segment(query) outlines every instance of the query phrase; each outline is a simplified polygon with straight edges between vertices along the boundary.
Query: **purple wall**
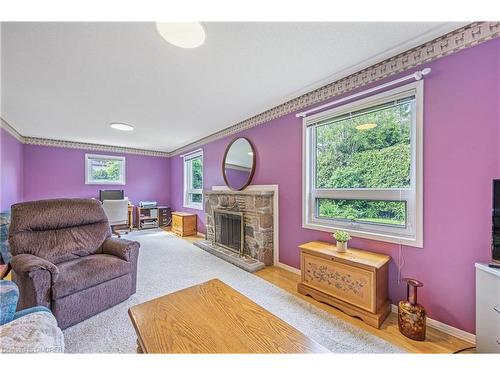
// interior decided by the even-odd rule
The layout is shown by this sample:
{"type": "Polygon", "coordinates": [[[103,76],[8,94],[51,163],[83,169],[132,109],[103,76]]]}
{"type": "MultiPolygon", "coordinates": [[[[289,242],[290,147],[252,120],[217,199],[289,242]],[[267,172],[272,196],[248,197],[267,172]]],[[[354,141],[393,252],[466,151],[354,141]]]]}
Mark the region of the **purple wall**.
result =
{"type": "Polygon", "coordinates": [[[0,185],[0,211],[2,212],[10,209],[12,204],[22,200],[23,194],[23,144],[2,128],[0,128],[0,170],[1,174],[0,185]]]}
{"type": "MultiPolygon", "coordinates": [[[[500,120],[499,107],[500,97],[498,79],[500,75],[500,38],[493,40],[426,64],[433,71],[425,82],[424,113],[424,249],[402,246],[401,250],[404,257],[403,277],[416,277],[426,285],[419,293],[419,300],[426,308],[430,317],[463,330],[475,332],[475,301],[474,262],[486,262],[490,260],[491,220],[491,187],[493,178],[500,178],[500,120]]],[[[328,233],[303,229],[301,223],[302,122],[293,113],[237,134],[249,138],[256,147],[257,166],[252,184],[279,184],[280,230],[280,262],[299,268],[299,244],[313,240],[332,241],[328,233]]],[[[387,254],[392,257],[389,279],[390,296],[394,304],[404,297],[405,287],[397,281],[399,245],[361,239],[352,239],[352,246],[387,254]]],[[[209,189],[214,185],[224,185],[221,173],[221,162],[226,145],[237,136],[231,136],[202,146],[204,151],[204,188],[209,189]]],[[[205,230],[205,218],[203,212],[183,207],[182,192],[183,171],[181,158],[177,155],[171,159],[171,204],[174,209],[198,213],[200,232],[205,230]]]]}
{"type": "Polygon", "coordinates": [[[162,204],[168,205],[170,201],[169,187],[170,169],[170,159],[162,157],[157,157],[82,150],[65,148],[33,145],[24,145],[24,200],[33,200],[50,198],[71,197],[98,198],[99,189],[124,189],[126,195],[134,205],[141,200],[155,200],[162,204]],[[85,185],[85,157],[85,153],[126,156],[126,185],[85,185]]]}

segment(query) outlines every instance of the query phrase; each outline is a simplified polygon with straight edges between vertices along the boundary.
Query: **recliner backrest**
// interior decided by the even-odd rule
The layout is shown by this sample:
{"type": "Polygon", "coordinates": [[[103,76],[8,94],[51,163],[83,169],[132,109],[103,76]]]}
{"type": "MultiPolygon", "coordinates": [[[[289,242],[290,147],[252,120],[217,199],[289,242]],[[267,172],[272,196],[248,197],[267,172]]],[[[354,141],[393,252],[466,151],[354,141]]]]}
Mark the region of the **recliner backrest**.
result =
{"type": "Polygon", "coordinates": [[[11,208],[11,223],[9,233],[9,242],[11,251],[14,256],[25,253],[32,254],[56,264],[65,261],[101,252],[101,246],[104,241],[111,236],[108,220],[100,202],[93,199],[51,199],[45,200],[26,202],[14,204],[11,208]]]}

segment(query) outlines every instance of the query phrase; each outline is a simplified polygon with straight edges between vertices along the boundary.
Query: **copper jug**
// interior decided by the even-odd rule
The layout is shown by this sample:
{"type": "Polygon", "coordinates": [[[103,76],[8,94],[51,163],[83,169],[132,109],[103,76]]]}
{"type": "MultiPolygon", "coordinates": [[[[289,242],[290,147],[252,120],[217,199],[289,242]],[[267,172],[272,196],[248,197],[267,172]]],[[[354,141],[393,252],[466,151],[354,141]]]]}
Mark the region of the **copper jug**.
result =
{"type": "Polygon", "coordinates": [[[424,307],[417,303],[417,288],[425,285],[416,279],[403,279],[403,281],[407,283],[407,301],[400,301],[398,305],[398,323],[399,331],[405,336],[411,339],[424,342],[426,334],[426,312],[424,307]]]}

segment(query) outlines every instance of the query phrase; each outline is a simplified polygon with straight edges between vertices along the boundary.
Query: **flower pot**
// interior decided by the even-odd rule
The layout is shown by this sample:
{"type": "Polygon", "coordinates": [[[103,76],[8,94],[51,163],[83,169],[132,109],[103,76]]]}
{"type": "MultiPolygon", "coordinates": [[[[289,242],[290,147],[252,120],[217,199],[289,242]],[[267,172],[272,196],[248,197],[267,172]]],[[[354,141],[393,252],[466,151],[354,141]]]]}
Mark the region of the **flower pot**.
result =
{"type": "Polygon", "coordinates": [[[347,251],[347,242],[341,242],[337,241],[336,246],[337,252],[342,252],[342,253],[347,251]]]}

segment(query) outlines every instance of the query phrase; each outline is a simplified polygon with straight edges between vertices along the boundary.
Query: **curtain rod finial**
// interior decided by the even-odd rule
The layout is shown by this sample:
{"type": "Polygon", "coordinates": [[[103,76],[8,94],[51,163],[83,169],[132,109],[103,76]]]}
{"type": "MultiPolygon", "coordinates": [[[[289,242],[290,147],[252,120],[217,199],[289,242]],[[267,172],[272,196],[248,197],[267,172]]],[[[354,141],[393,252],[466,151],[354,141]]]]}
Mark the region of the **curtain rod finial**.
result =
{"type": "Polygon", "coordinates": [[[431,71],[431,68],[423,68],[425,69],[415,72],[413,76],[414,76],[415,80],[421,80],[424,76],[428,75],[431,71]]]}

